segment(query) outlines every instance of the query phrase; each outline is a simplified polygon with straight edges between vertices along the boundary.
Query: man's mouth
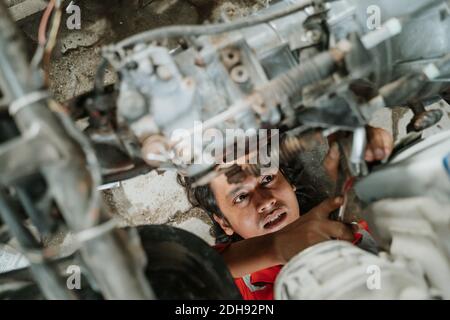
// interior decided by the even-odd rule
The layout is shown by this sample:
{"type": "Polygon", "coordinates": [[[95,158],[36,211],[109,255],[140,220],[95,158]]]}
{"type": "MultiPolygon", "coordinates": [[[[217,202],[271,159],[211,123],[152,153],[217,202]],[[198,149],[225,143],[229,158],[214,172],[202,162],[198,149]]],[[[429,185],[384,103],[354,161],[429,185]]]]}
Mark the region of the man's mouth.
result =
{"type": "Polygon", "coordinates": [[[285,219],[287,216],[285,209],[277,209],[265,218],[263,227],[265,228],[263,229],[273,229],[280,225],[285,219]]]}

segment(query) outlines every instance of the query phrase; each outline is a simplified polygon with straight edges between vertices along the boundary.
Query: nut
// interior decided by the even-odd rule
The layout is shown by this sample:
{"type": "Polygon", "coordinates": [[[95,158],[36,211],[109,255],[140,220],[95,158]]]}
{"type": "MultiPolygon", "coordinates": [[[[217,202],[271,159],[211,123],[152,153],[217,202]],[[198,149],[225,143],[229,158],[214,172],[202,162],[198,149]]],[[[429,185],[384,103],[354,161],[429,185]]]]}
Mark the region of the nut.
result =
{"type": "Polygon", "coordinates": [[[246,83],[250,78],[248,73],[246,69],[241,65],[240,65],[233,68],[230,73],[231,78],[234,82],[242,84],[242,83],[246,83]]]}
{"type": "Polygon", "coordinates": [[[221,54],[223,63],[227,68],[231,68],[240,62],[241,58],[240,51],[236,49],[228,48],[229,49],[224,49],[221,54]]]}

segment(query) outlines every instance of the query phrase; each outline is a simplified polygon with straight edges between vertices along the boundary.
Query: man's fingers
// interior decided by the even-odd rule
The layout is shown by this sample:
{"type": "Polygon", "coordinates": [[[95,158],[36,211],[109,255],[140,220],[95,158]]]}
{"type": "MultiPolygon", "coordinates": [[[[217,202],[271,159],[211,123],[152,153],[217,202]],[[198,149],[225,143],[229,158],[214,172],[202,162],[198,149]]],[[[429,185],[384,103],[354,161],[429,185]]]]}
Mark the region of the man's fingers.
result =
{"type": "Polygon", "coordinates": [[[338,175],[340,157],[339,148],[338,144],[335,142],[333,142],[330,147],[328,153],[325,158],[323,164],[326,171],[332,181],[337,181],[338,175]]]}
{"type": "Polygon", "coordinates": [[[315,217],[323,219],[329,219],[329,217],[330,213],[339,208],[343,203],[343,198],[341,197],[336,197],[338,198],[334,198],[326,200],[317,206],[317,207],[313,208],[311,212],[315,217]]]}
{"type": "Polygon", "coordinates": [[[323,223],[323,232],[327,234],[327,236],[328,236],[335,239],[347,241],[351,241],[350,242],[354,240],[354,235],[350,226],[348,226],[343,223],[335,221],[328,221],[323,223]]]}
{"type": "Polygon", "coordinates": [[[383,143],[386,156],[390,156],[394,147],[394,141],[392,135],[388,132],[383,130],[383,137],[384,143],[383,143]]]}
{"type": "Polygon", "coordinates": [[[383,129],[379,128],[370,128],[368,132],[369,137],[369,141],[368,150],[370,150],[369,154],[366,153],[366,160],[370,162],[376,160],[380,161],[384,159],[391,154],[393,147],[393,138],[388,132],[383,129]],[[370,153],[372,153],[373,157],[370,161],[370,153]]]}
{"type": "Polygon", "coordinates": [[[371,162],[374,161],[374,155],[371,149],[369,147],[366,151],[365,155],[365,159],[367,162],[371,162]]]}
{"type": "Polygon", "coordinates": [[[371,137],[369,147],[372,151],[374,155],[374,159],[377,160],[383,160],[386,156],[385,152],[384,141],[384,134],[380,132],[376,129],[371,130],[373,131],[371,137]]]}

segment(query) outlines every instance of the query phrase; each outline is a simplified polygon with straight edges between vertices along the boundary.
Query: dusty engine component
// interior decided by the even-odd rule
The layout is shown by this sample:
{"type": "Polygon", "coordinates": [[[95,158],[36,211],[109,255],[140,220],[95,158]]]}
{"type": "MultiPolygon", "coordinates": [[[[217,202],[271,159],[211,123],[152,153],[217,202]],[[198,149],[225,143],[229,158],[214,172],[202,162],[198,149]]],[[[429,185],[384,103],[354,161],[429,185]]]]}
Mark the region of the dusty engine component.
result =
{"type": "MultiPolygon", "coordinates": [[[[189,130],[191,136],[212,128],[224,131],[228,129],[282,128],[286,131],[294,128],[299,132],[316,127],[329,129],[328,133],[338,130],[354,130],[365,125],[378,108],[410,105],[418,116],[414,130],[423,130],[440,120],[441,112],[424,113],[417,105],[419,101],[438,95],[447,88],[444,75],[448,72],[450,46],[446,35],[449,28],[448,3],[444,1],[417,1],[393,5],[389,2],[378,1],[379,26],[369,26],[366,10],[370,5],[367,1],[349,1],[317,2],[311,1],[279,1],[261,13],[242,22],[232,22],[225,26],[192,27],[176,26],[139,34],[104,49],[104,57],[119,74],[116,125],[133,134],[118,136],[122,151],[132,159],[141,159],[149,164],[175,168],[191,176],[203,175],[211,170],[211,166],[188,166],[195,156],[206,154],[207,142],[191,144],[192,137],[186,137],[182,143],[176,133],[181,129],[189,130]],[[158,45],[158,41],[167,38],[185,38],[178,47],[170,48],[158,45]],[[159,138],[159,151],[151,153],[154,134],[166,138],[163,144],[159,138]],[[201,130],[193,128],[195,121],[203,121],[201,130]],[[363,90],[359,86],[363,79],[366,84],[363,90]],[[434,37],[427,36],[432,29],[434,37]]],[[[355,146],[353,161],[355,167],[359,167],[358,152],[355,146]]]]}
{"type": "Polygon", "coordinates": [[[284,300],[363,299],[396,300],[400,299],[409,300],[420,300],[432,298],[432,294],[429,290],[419,266],[415,266],[409,261],[390,261],[387,255],[377,256],[366,252],[346,242],[337,241],[319,244],[307,249],[296,256],[282,269],[275,286],[275,294],[277,299],[284,300]]]}

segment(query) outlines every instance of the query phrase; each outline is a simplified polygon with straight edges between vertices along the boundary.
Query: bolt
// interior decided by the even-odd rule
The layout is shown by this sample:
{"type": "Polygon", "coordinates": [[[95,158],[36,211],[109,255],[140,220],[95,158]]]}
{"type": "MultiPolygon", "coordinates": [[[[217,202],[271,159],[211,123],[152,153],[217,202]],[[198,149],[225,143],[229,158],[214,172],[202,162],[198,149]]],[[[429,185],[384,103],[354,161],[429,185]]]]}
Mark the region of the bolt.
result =
{"type": "Polygon", "coordinates": [[[231,79],[237,83],[241,83],[239,84],[246,83],[250,79],[249,75],[246,69],[241,65],[240,65],[233,68],[230,73],[231,79]]]}
{"type": "Polygon", "coordinates": [[[302,41],[305,42],[313,44],[319,42],[322,36],[320,31],[318,30],[308,30],[302,38],[302,41]]]}
{"type": "Polygon", "coordinates": [[[230,48],[228,49],[224,49],[221,54],[224,65],[228,68],[230,68],[234,66],[239,63],[241,59],[239,50],[230,48]]]}
{"type": "Polygon", "coordinates": [[[439,122],[442,118],[444,114],[442,110],[432,110],[428,111],[414,117],[412,121],[413,125],[414,131],[419,132],[431,127],[439,122]]]}

